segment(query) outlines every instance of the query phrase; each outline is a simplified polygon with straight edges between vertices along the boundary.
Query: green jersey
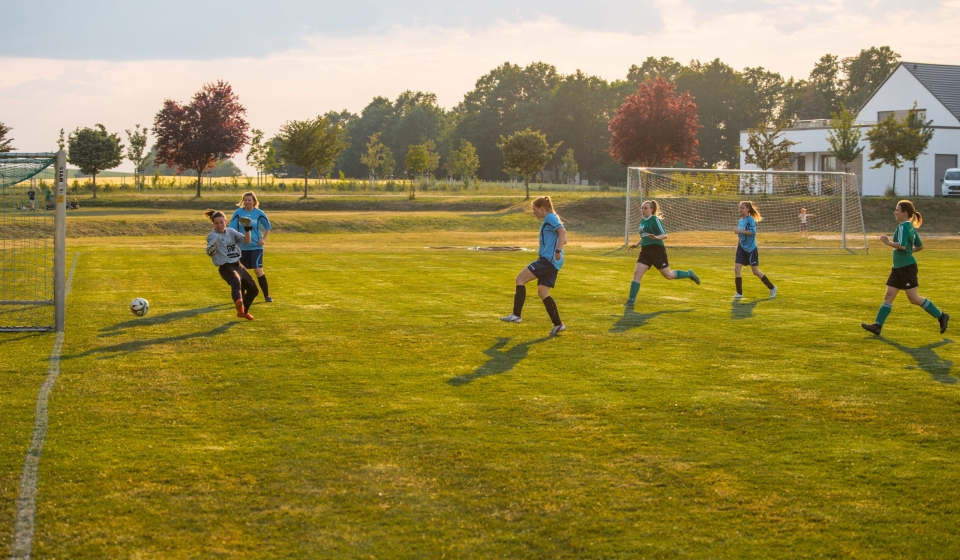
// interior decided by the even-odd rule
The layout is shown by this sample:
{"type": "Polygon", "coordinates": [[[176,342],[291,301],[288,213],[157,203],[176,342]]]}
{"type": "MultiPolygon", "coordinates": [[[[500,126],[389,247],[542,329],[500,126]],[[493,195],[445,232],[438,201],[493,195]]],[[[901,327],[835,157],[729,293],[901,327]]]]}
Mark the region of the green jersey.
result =
{"type": "Polygon", "coordinates": [[[905,250],[897,249],[893,250],[893,268],[899,268],[911,265],[917,263],[912,254],[914,247],[922,247],[922,242],[911,222],[908,220],[899,224],[892,237],[891,241],[896,244],[903,246],[905,250]]]}
{"type": "Polygon", "coordinates": [[[652,215],[648,218],[642,219],[639,226],[639,231],[642,235],[641,239],[641,246],[656,245],[664,245],[663,241],[655,238],[654,236],[666,234],[666,231],[660,219],[656,215],[652,215]]]}

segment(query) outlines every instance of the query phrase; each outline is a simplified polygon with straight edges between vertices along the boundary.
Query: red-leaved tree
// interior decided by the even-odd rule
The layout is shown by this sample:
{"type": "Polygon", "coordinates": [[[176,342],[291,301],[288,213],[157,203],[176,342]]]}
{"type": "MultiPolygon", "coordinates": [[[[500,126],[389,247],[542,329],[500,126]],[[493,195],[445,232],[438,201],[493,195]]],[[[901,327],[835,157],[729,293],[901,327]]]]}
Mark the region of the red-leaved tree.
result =
{"type": "Polygon", "coordinates": [[[668,167],[682,161],[691,167],[699,162],[696,134],[702,126],[698,124],[697,107],[689,93],[676,94],[676,86],[659,76],[654,82],[649,80],[639,85],[637,93],[627,97],[609,124],[611,135],[609,154],[620,164],[625,166],[668,167]]]}
{"type": "Polygon", "coordinates": [[[227,159],[239,152],[248,141],[248,124],[244,118],[246,111],[229,84],[221,80],[214,84],[205,84],[189,104],[183,105],[176,101],[166,100],[162,109],[157,113],[154,123],[154,133],[157,139],[156,148],[156,161],[177,168],[178,172],[194,169],[198,174],[196,197],[201,197],[201,175],[217,162],[227,159]]]}

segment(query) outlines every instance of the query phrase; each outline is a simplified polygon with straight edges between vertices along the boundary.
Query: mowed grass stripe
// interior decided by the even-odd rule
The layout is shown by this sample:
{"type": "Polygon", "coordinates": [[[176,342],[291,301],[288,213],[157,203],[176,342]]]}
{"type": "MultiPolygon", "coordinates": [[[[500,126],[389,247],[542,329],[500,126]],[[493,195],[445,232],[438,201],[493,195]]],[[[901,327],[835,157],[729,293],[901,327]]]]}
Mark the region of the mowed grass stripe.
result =
{"type": "MultiPolygon", "coordinates": [[[[771,302],[759,280],[746,276],[743,307],[732,305],[732,254],[726,251],[671,249],[671,265],[698,270],[703,286],[647,274],[634,315],[621,308],[636,256],[602,249],[572,249],[554,294],[569,332],[544,341],[550,323],[532,290],[520,326],[497,321],[511,306],[514,277],[533,254],[423,250],[424,245],[453,244],[462,237],[442,234],[396,241],[395,236],[368,236],[366,248],[333,236],[290,237],[268,250],[266,264],[276,305],[254,305],[252,323],[238,321],[230,311],[226,287],[197,248],[129,245],[124,241],[87,246],[68,317],[69,331],[42,468],[36,551],[40,556],[386,556],[746,556],[793,555],[916,556],[933,549],[952,555],[958,546],[942,528],[957,518],[957,494],[948,475],[957,458],[956,348],[925,313],[898,301],[882,340],[864,334],[857,324],[873,317],[882,295],[890,254],[851,255],[839,252],[761,252],[762,267],[782,289],[771,302]],[[134,321],[125,308],[134,295],[151,300],[151,316],[134,321]],[[321,251],[295,248],[328,241],[321,251]]],[[[960,308],[949,284],[953,253],[932,248],[920,255],[922,292],[947,311],[960,308]]]]}

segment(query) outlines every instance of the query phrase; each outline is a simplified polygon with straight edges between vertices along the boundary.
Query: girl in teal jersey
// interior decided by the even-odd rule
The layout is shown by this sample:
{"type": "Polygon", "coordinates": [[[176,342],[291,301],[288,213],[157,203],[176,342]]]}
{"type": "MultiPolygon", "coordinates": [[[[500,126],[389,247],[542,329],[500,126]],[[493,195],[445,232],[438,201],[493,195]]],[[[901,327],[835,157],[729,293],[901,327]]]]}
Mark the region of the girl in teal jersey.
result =
{"type": "Polygon", "coordinates": [[[778,289],[759,268],[759,260],[756,239],[757,229],[755,225],[763,219],[752,201],[743,201],[739,205],[740,218],[735,232],[739,238],[735,261],[735,280],[736,292],[733,299],[740,300],[743,296],[741,269],[744,264],[750,266],[753,274],[759,278],[769,290],[769,298],[775,298],[778,289]]]}
{"type": "Polygon", "coordinates": [[[667,279],[681,279],[688,278],[700,285],[700,280],[693,270],[681,271],[672,271],[669,266],[665,247],[663,241],[668,236],[662,223],[662,219],[657,202],[651,200],[644,202],[641,206],[642,219],[639,228],[641,239],[638,243],[629,246],[628,250],[640,247],[641,249],[630,288],[629,297],[625,305],[630,306],[634,305],[640,286],[641,279],[645,273],[651,266],[655,268],[667,279]]]}
{"type": "Polygon", "coordinates": [[[269,293],[268,283],[263,268],[263,262],[264,244],[272,228],[269,220],[264,212],[260,209],[258,199],[254,192],[250,191],[243,194],[242,199],[228,224],[231,228],[240,229],[239,218],[249,218],[252,224],[251,229],[251,241],[241,246],[241,262],[245,268],[254,270],[260,289],[264,296],[264,300],[268,303],[274,301],[269,293]]]}
{"type": "Polygon", "coordinates": [[[892,310],[892,303],[901,290],[905,292],[911,304],[918,305],[938,321],[940,334],[945,333],[950,315],[939,310],[930,300],[918,295],[918,268],[913,254],[923,249],[922,241],[915,230],[922,225],[922,217],[910,200],[900,200],[893,214],[899,224],[892,237],[881,236],[880,241],[893,248],[893,266],[887,281],[887,288],[883,303],[873,324],[861,323],[862,328],[876,335],[880,334],[883,325],[892,310]]]}

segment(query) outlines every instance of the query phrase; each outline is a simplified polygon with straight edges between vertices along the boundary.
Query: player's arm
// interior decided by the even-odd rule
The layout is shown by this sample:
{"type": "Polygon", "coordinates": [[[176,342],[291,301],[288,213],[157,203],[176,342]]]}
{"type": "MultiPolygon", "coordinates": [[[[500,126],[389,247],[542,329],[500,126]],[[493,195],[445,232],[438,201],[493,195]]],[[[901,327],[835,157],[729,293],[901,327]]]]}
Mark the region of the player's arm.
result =
{"type": "Polygon", "coordinates": [[[209,256],[213,256],[217,249],[217,245],[216,236],[211,233],[207,238],[206,252],[209,256]]]}
{"type": "Polygon", "coordinates": [[[561,227],[557,230],[558,235],[557,242],[555,248],[555,256],[560,256],[562,249],[562,247],[566,245],[567,241],[567,233],[565,228],[561,227]]]}

